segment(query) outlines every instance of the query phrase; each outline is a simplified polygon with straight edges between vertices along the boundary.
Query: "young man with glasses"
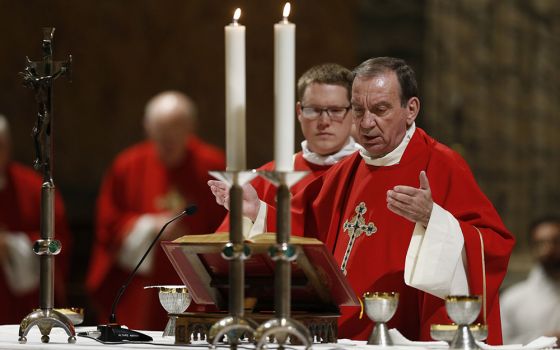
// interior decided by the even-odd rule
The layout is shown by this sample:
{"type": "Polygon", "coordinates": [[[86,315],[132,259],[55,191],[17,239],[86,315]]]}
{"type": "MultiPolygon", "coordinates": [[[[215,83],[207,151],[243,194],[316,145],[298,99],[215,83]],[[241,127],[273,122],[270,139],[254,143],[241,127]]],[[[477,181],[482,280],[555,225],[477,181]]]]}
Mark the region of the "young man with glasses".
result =
{"type": "MultiPolygon", "coordinates": [[[[298,80],[297,89],[298,101],[296,105],[296,113],[305,139],[301,144],[302,150],[294,155],[294,170],[309,171],[308,175],[289,189],[293,195],[297,193],[313,180],[321,175],[335,164],[361,148],[350,135],[353,123],[351,113],[350,99],[352,80],[352,75],[351,71],[337,64],[328,63],[315,66],[306,71],[298,80]]],[[[246,186],[246,192],[250,191],[262,201],[271,205],[275,204],[276,187],[264,179],[258,178],[251,182],[252,186],[246,186]]],[[[222,182],[212,180],[208,183],[218,203],[227,207],[229,202],[229,191],[222,182]]],[[[229,231],[229,216],[224,221],[216,232],[229,231]]],[[[258,169],[269,170],[274,169],[274,162],[270,162],[258,169]]]]}

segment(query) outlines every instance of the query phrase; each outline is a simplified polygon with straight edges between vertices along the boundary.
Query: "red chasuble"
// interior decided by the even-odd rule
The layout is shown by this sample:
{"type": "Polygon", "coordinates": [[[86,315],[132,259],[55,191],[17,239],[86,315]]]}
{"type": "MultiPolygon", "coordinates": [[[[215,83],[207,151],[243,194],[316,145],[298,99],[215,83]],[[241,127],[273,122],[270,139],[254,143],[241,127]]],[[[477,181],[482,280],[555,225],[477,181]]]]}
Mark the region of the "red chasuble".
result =
{"type": "MultiPolygon", "coordinates": [[[[487,321],[489,329],[488,344],[498,344],[502,343],[498,293],[499,287],[505,275],[514,239],[505,227],[493,206],[479,188],[468,166],[458,154],[431,138],[422,130],[417,128],[398,165],[381,167],[366,165],[359,153],[347,158],[308,186],[293,199],[293,234],[303,234],[321,239],[331,250],[340,265],[345,265],[347,276],[356,293],[360,297],[367,291],[400,292],[399,305],[395,315],[388,324],[389,328],[396,328],[406,337],[412,340],[431,340],[429,333],[430,325],[440,323],[447,324],[452,323],[445,311],[444,300],[406,285],[404,281],[405,259],[414,227],[413,223],[388,210],[386,204],[387,191],[397,185],[419,186],[419,172],[425,170],[429,179],[434,202],[449,212],[459,221],[465,243],[468,281],[471,294],[483,295],[483,276],[481,239],[476,228],[480,230],[483,239],[487,297],[487,321]],[[352,243],[349,232],[356,232],[352,243]],[[348,249],[347,261],[343,261],[348,249]],[[356,220],[360,229],[356,229],[356,220]]],[[[374,324],[366,317],[359,319],[359,308],[343,308],[339,324],[338,338],[367,339],[374,324]]],[[[269,231],[275,227],[276,214],[273,207],[268,206],[267,225],[269,231]]],[[[477,322],[483,322],[482,313],[477,322]]]]}
{"type": "MultiPolygon", "coordinates": [[[[306,186],[316,178],[322,175],[326,171],[332,167],[332,165],[319,165],[311,163],[304,159],[301,151],[294,155],[294,170],[299,171],[308,171],[309,173],[292,187],[290,188],[290,192],[294,195],[302,190],[306,186]]],[[[261,177],[256,177],[251,183],[258,195],[259,199],[266,203],[274,206],[276,202],[276,186],[269,181],[261,177]]],[[[216,231],[219,232],[229,232],[229,213],[216,231]]],[[[270,162],[257,169],[260,170],[274,170],[275,162],[270,162]]]]}
{"type": "MultiPolygon", "coordinates": [[[[87,284],[98,309],[99,322],[107,322],[110,315],[110,308],[119,288],[123,284],[131,271],[120,267],[116,261],[124,237],[131,229],[142,214],[168,212],[178,213],[189,205],[196,204],[198,209],[195,215],[181,218],[176,224],[181,225],[185,234],[207,234],[214,231],[225,215],[225,209],[216,204],[214,197],[208,190],[207,182],[210,178],[208,171],[225,169],[224,155],[221,151],[191,136],[186,146],[186,159],[176,168],[167,168],[160,162],[153,143],[146,142],[135,145],[118,156],[103,182],[97,204],[97,218],[96,237],[87,284]]],[[[183,284],[158,244],[151,253],[155,255],[153,268],[149,274],[137,274],[122,297],[116,313],[118,322],[136,329],[163,330],[167,321],[167,316],[159,301],[156,289],[144,290],[144,285],[183,284]]]]}
{"type": "MultiPolygon", "coordinates": [[[[5,187],[0,190],[0,229],[12,233],[23,233],[27,235],[31,243],[29,250],[33,249],[31,245],[40,237],[40,210],[42,181],[41,176],[32,169],[11,161],[7,167],[5,187]]],[[[71,238],[65,214],[65,210],[61,196],[55,191],[55,238],[62,243],[62,251],[55,259],[55,288],[56,306],[67,307],[65,295],[66,279],[69,266],[68,262],[71,255],[71,238]]],[[[0,299],[2,303],[2,311],[0,315],[0,324],[19,324],[25,316],[39,306],[39,293],[38,288],[22,295],[11,291],[3,272],[0,269],[0,299]]],[[[33,259],[39,259],[34,254],[33,259]]],[[[35,273],[39,276],[39,269],[35,273]]]]}

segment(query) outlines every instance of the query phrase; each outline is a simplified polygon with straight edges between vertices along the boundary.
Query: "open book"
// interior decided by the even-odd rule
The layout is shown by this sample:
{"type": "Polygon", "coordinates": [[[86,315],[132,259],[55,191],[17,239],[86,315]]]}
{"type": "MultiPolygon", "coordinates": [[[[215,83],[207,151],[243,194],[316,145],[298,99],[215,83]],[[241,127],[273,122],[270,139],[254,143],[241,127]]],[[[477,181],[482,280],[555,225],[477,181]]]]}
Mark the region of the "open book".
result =
{"type": "MultiPolygon", "coordinates": [[[[359,301],[332,255],[321,241],[313,238],[291,236],[290,243],[297,247],[298,257],[292,264],[292,311],[315,312],[338,312],[340,306],[359,306],[359,301]]],[[[214,304],[220,310],[227,310],[229,283],[229,262],[221,256],[222,247],[230,240],[226,232],[206,235],[187,235],[172,241],[162,242],[163,248],[178,274],[189,290],[195,302],[199,304],[214,304]]],[[[256,300],[254,312],[274,310],[274,263],[268,255],[268,248],[277,241],[274,233],[265,233],[253,237],[245,243],[251,248],[251,255],[245,262],[245,296],[256,300]]]]}

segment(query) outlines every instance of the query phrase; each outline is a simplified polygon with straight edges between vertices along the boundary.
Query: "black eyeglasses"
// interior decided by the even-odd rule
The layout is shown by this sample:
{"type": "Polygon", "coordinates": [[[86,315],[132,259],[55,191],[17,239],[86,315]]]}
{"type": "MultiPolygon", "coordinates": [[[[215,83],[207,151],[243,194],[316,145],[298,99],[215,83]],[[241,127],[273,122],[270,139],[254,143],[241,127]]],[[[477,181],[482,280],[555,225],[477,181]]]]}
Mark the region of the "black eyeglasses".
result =
{"type": "Polygon", "coordinates": [[[302,116],[306,119],[310,120],[314,120],[318,118],[324,112],[326,112],[329,118],[334,121],[340,121],[344,120],[344,119],[351,107],[352,106],[342,107],[328,107],[324,108],[309,106],[302,106],[302,116]]]}

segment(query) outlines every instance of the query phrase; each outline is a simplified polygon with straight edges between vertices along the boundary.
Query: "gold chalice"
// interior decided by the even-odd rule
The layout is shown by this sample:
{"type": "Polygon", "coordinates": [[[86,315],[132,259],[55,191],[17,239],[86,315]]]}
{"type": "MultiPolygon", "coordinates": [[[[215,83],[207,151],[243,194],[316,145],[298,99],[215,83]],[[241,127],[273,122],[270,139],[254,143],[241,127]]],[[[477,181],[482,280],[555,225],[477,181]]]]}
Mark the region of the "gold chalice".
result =
{"type": "MultiPolygon", "coordinates": [[[[458,330],[458,326],[455,324],[432,324],[430,328],[430,335],[432,339],[440,341],[445,341],[450,344],[458,330]]],[[[480,341],[486,340],[488,333],[488,327],[484,324],[477,323],[469,325],[469,328],[475,340],[480,341]]]]}
{"type": "Polygon", "coordinates": [[[466,295],[464,296],[448,296],[445,303],[447,312],[449,316],[457,325],[457,331],[453,339],[450,344],[450,349],[455,350],[467,350],[480,349],[472,335],[469,325],[475,321],[480,312],[482,304],[482,300],[481,296],[475,295],[466,295]]]}
{"type": "Polygon", "coordinates": [[[363,295],[366,313],[371,320],[375,322],[375,325],[369,338],[367,344],[372,345],[378,345],[385,346],[394,345],[389,335],[386,323],[391,319],[397,310],[399,294],[395,292],[368,292],[363,295]]]}
{"type": "Polygon", "coordinates": [[[163,337],[175,335],[175,328],[177,316],[171,315],[172,314],[176,314],[184,312],[190,304],[192,299],[186,287],[181,285],[161,285],[157,286],[150,286],[144,287],[145,289],[152,288],[156,288],[159,290],[158,297],[159,295],[159,300],[164,309],[169,313],[169,320],[162,335],[163,337]]]}

